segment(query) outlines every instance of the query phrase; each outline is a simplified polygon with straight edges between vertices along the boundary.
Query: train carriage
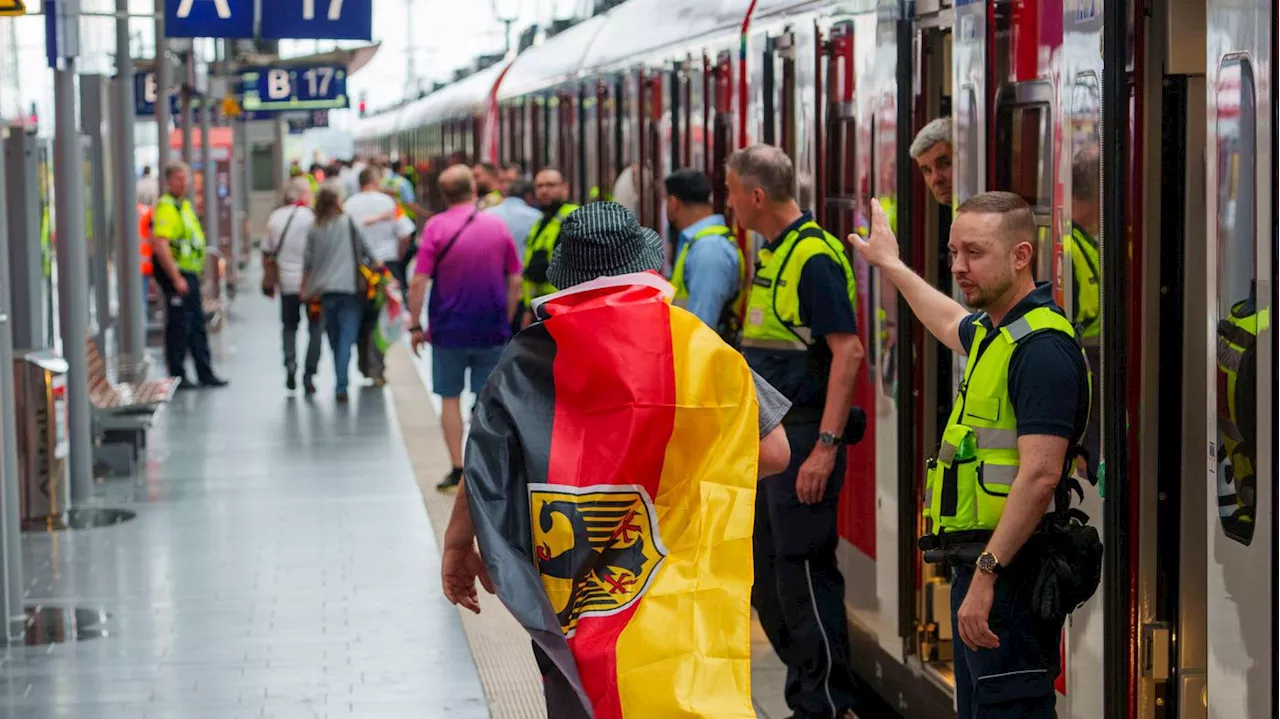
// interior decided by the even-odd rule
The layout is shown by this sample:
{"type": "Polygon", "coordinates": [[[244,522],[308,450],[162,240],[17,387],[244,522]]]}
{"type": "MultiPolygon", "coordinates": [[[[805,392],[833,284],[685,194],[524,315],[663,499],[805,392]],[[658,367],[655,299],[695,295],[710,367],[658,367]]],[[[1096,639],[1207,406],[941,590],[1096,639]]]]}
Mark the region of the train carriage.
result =
{"type": "MultiPolygon", "coordinates": [[[[797,163],[797,197],[834,233],[866,232],[872,197],[889,207],[908,263],[936,286],[951,292],[946,240],[954,207],[980,191],[1000,189],[1018,193],[1032,205],[1039,231],[1034,268],[1076,323],[1096,379],[1088,445],[1093,456],[1077,472],[1103,475],[1081,502],[1107,544],[1103,588],[1072,615],[1063,634],[1058,716],[1078,718],[1149,716],[1276,717],[1276,356],[1271,320],[1276,294],[1275,12],[1274,1],[899,0],[632,0],[517,54],[509,67],[484,70],[387,116],[362,121],[361,149],[453,161],[483,159],[562,169],[578,202],[608,197],[619,175],[634,171],[636,212],[644,224],[666,233],[661,179],[676,167],[700,167],[717,181],[716,209],[723,209],[723,163],[732,150],[754,141],[780,145],[797,163]],[[939,206],[929,195],[907,150],[917,131],[935,117],[951,117],[954,162],[951,206],[939,206]]],[[[920,560],[923,465],[936,446],[963,362],[931,339],[888,285],[855,257],[859,323],[868,354],[854,393],[870,419],[865,439],[851,451],[838,525],[857,672],[904,717],[939,717],[953,711],[949,577],[920,560]]],[[[761,239],[739,233],[749,258],[761,239]]]]}

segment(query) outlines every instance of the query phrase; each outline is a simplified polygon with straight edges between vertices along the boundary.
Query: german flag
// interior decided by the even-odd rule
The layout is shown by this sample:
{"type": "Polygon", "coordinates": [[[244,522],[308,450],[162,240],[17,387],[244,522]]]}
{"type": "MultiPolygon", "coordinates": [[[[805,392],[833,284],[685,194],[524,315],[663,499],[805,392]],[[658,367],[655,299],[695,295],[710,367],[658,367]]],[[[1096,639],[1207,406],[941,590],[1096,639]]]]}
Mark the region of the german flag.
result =
{"type": "Polygon", "coordinates": [[[759,439],[755,390],[746,361],[693,315],[669,305],[670,286],[651,274],[604,279],[554,296],[539,309],[548,319],[520,333],[512,342],[479,398],[466,453],[465,482],[480,550],[497,595],[532,636],[546,680],[548,715],[556,719],[591,717],[596,719],[706,717],[753,717],[749,677],[753,518],[759,439]]]}

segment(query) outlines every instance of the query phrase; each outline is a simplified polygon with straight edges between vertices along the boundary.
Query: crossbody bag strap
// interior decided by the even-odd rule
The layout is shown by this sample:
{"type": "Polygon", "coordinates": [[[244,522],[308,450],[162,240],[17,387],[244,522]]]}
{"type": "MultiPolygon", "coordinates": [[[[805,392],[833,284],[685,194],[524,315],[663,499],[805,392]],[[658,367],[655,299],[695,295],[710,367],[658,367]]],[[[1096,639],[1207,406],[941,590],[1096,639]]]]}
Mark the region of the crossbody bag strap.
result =
{"type": "Polygon", "coordinates": [[[280,240],[278,244],[272,252],[264,252],[264,255],[274,258],[278,257],[283,252],[284,244],[287,239],[287,234],[296,215],[300,208],[296,206],[289,216],[285,226],[280,236],[280,240]]]}
{"type": "Polygon", "coordinates": [[[440,265],[462,234],[477,216],[479,210],[475,210],[436,255],[434,264],[430,279],[434,281],[436,273],[439,269],[440,265]]]}

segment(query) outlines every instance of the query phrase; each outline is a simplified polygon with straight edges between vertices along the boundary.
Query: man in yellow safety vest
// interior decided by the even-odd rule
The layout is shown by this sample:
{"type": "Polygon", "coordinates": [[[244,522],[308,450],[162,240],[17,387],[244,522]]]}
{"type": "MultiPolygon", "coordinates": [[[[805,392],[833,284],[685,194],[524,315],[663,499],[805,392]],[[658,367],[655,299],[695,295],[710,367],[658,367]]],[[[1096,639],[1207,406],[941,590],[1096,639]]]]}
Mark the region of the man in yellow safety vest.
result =
{"type": "Polygon", "coordinates": [[[548,281],[547,272],[563,222],[579,206],[568,202],[569,188],[560,172],[549,167],[539,172],[535,178],[535,196],[544,216],[531,230],[525,245],[522,299],[523,313],[522,326],[526,327],[533,322],[532,301],[538,297],[555,292],[557,288],[548,281]]]}
{"type": "Polygon", "coordinates": [[[183,162],[173,162],[165,170],[166,193],[159,198],[153,213],[153,255],[155,262],[153,276],[167,299],[167,318],[165,330],[165,355],[170,376],[181,378],[180,388],[194,388],[185,371],[185,361],[188,351],[192,357],[201,387],[222,387],[228,383],[213,373],[200,285],[205,266],[205,238],[199,219],[186,195],[190,181],[190,168],[183,162]]]}
{"type": "Polygon", "coordinates": [[[777,147],[757,145],[733,152],[727,163],[728,204],[739,223],[768,240],[760,252],[748,299],[742,346],[749,365],[793,404],[782,423],[793,452],[786,472],[763,480],[758,487],[754,538],[755,581],[751,597],[769,641],[788,666],[787,703],[796,716],[841,718],[855,709],[857,692],[851,666],[849,637],[844,607],[844,579],[836,561],[838,497],[846,475],[846,444],[861,438],[856,425],[866,417],[851,407],[855,380],[866,351],[857,333],[855,309],[856,279],[843,243],[822,229],[794,200],[795,172],[791,159],[777,147]]]}
{"type": "Polygon", "coordinates": [[[680,233],[676,248],[671,280],[676,292],[673,303],[690,311],[732,345],[737,346],[740,332],[739,305],[745,274],[745,261],[736,240],[723,215],[714,212],[712,205],[712,182],[706,174],[698,170],[686,169],[675,172],[666,178],[667,217],[680,233]]]}
{"type": "Polygon", "coordinates": [[[1059,639],[1066,615],[1096,590],[1103,552],[1095,530],[1082,524],[1080,513],[1069,508],[1072,464],[1089,415],[1090,377],[1073,325],[1054,301],[1051,284],[1034,282],[1032,259],[1038,231],[1030,208],[1020,196],[1006,192],[988,192],[973,196],[959,206],[950,237],[953,277],[973,313],[929,284],[903,262],[883,210],[874,202],[871,238],[850,237],[861,256],[898,289],[925,327],[943,344],[969,360],[936,457],[929,461],[923,502],[928,534],[920,542],[926,561],[948,563],[953,573],[951,600],[958,716],[1053,718],[1055,703],[1054,680],[1060,671],[1059,639]],[[1042,540],[1045,534],[1066,538],[1065,545],[1042,540]]]}

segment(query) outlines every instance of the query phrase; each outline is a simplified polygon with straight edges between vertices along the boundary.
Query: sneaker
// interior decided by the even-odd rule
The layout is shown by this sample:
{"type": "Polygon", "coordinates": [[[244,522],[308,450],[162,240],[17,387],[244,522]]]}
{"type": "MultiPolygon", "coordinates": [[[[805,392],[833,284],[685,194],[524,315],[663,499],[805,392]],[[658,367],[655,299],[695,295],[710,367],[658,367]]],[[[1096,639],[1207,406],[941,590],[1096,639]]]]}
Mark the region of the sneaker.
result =
{"type": "Polygon", "coordinates": [[[316,394],[316,389],[312,375],[306,375],[303,380],[304,391],[307,396],[312,396],[316,394]]]}
{"type": "Polygon", "coordinates": [[[287,390],[291,391],[295,391],[297,388],[296,378],[292,373],[287,376],[286,382],[286,386],[287,390]]]}
{"type": "Polygon", "coordinates": [[[387,381],[384,377],[381,376],[373,378],[372,385],[375,388],[381,388],[387,386],[387,381]]]}
{"type": "Polygon", "coordinates": [[[461,482],[463,477],[463,470],[460,468],[453,468],[443,481],[437,484],[437,489],[442,491],[457,488],[461,482]]]}
{"type": "Polygon", "coordinates": [[[335,396],[335,401],[340,404],[345,404],[349,402],[349,394],[345,391],[337,392],[335,396]]]}

